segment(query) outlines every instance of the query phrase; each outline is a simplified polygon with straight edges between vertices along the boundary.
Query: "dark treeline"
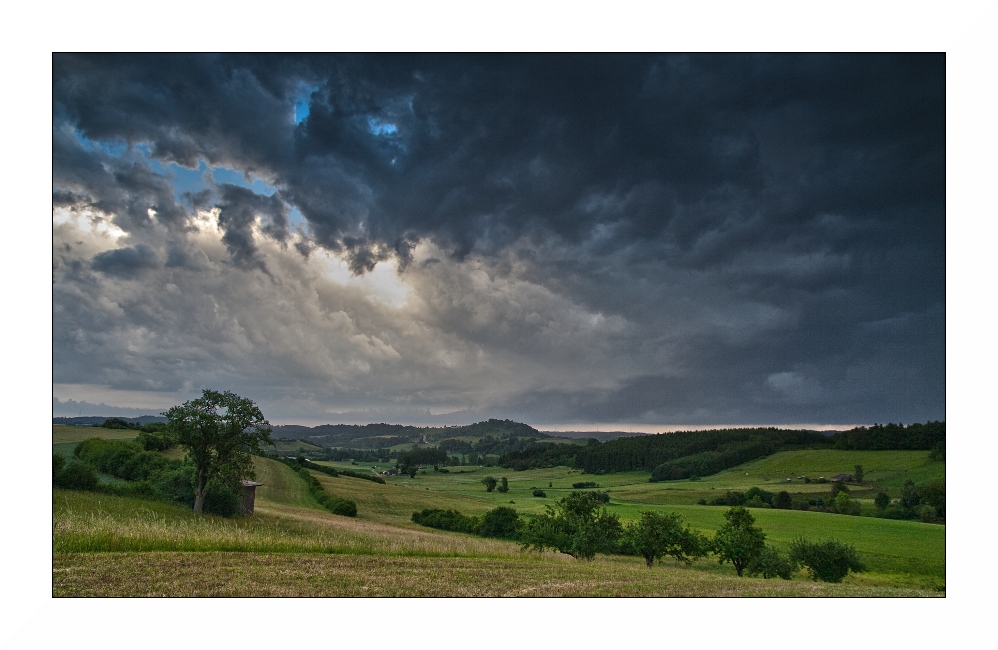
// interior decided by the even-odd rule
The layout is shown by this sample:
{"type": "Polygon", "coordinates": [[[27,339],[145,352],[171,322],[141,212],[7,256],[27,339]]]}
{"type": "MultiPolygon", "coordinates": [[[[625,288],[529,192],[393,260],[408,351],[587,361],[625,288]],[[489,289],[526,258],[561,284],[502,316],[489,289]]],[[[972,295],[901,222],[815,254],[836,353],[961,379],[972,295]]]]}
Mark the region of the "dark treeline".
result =
{"type": "Polygon", "coordinates": [[[784,430],[773,428],[757,428],[680,432],[640,437],[621,438],[605,443],[592,442],[576,452],[575,466],[593,474],[640,470],[658,472],[656,481],[709,475],[726,468],[785,449],[805,447],[830,447],[829,438],[817,432],[798,430],[784,430]]]}
{"type": "Polygon", "coordinates": [[[305,440],[328,447],[348,446],[353,448],[374,449],[417,441],[422,437],[423,429],[413,426],[378,423],[365,425],[330,424],[311,427],[296,425],[281,425],[273,427],[273,433],[275,437],[305,440]]]}
{"type": "Polygon", "coordinates": [[[562,444],[530,441],[523,445],[518,449],[509,450],[500,455],[499,465],[503,467],[520,470],[561,466],[575,466],[576,452],[580,447],[574,444],[562,444]]]}
{"type": "Polygon", "coordinates": [[[341,448],[325,448],[320,450],[314,450],[308,452],[310,458],[314,460],[341,461],[352,460],[358,462],[369,462],[373,463],[377,462],[386,463],[397,456],[397,453],[387,448],[369,449],[341,448]]]}
{"type": "Polygon", "coordinates": [[[830,438],[835,449],[852,450],[945,450],[945,422],[931,421],[925,424],[915,423],[906,426],[899,424],[874,425],[870,427],[860,427],[834,434],[830,438]]]}

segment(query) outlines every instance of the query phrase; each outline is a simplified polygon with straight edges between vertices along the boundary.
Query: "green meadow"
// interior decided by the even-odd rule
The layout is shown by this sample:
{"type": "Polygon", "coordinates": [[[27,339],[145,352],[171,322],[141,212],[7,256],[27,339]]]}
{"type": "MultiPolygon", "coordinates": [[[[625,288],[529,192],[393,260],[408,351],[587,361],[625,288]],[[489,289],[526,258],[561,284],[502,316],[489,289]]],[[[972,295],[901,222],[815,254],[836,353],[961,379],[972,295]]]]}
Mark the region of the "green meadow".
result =
{"type": "MultiPolygon", "coordinates": [[[[906,476],[922,481],[945,477],[944,463],[928,460],[928,452],[856,452],[819,450],[783,452],[696,481],[648,482],[648,473],[630,472],[594,476],[564,467],[517,472],[495,467],[448,467],[447,473],[428,470],[413,477],[387,477],[385,485],[352,477],[311,472],[329,494],[357,502],[357,518],[329,514],[310,494],[303,480],[290,468],[272,459],[256,457],[257,490],[255,516],[226,518],[195,514],[187,507],[96,492],[53,490],[53,595],[58,596],[228,595],[323,596],[928,596],[945,595],[945,525],[826,513],[755,508],[751,511],[770,544],[785,549],[798,535],[817,540],[832,538],[854,546],[869,569],[835,584],[812,582],[802,570],[790,580],[737,577],[730,565],[708,558],[686,566],[667,559],[648,570],[640,557],[598,555],[591,563],[558,553],[524,551],[517,543],[431,529],[412,523],[411,513],[428,508],[451,509],[478,516],[503,504],[530,518],[572,491],[572,482],[593,481],[612,495],[608,510],[626,523],[637,520],[643,510],[680,513],[691,526],[710,536],[723,523],[726,506],[697,505],[699,499],[756,486],[773,492],[784,489],[794,494],[828,494],[831,485],[797,481],[797,475],[829,476],[864,465],[865,481],[895,494],[906,476]],[[510,492],[486,492],[482,478],[507,476],[510,492]],[[543,489],[547,497],[533,497],[533,488],[543,489]]],[[[59,452],[96,432],[108,437],[132,438],[136,432],[54,427],[54,450],[59,452]]],[[[320,463],[354,471],[373,471],[376,463],[320,463]]]]}

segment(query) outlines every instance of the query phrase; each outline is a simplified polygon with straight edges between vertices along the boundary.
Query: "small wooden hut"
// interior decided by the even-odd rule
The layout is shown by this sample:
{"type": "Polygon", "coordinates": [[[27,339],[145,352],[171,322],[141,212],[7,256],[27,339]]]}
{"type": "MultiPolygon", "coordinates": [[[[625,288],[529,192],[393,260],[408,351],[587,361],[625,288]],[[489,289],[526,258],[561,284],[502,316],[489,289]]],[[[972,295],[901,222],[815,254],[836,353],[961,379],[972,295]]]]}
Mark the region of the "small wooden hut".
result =
{"type": "Polygon", "coordinates": [[[254,511],[255,497],[255,488],[264,484],[248,480],[241,480],[242,490],[240,508],[240,514],[246,516],[252,516],[254,511]]]}

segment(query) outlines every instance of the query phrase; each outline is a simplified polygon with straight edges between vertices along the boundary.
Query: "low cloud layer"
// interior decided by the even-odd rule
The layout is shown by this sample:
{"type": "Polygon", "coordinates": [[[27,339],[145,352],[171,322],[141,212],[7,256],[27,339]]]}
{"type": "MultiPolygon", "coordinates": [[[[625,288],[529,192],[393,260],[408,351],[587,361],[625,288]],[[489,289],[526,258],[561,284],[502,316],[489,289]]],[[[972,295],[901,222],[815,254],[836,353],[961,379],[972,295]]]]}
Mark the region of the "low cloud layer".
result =
{"type": "Polygon", "coordinates": [[[913,421],[945,418],[945,58],[924,55],[742,56],[371,56],[57,55],[53,59],[53,337],[55,397],[67,401],[69,385],[129,396],[122,408],[143,407],[135,391],[187,400],[202,386],[233,390],[256,400],[273,421],[468,421],[482,417],[508,417],[534,423],[615,422],[679,424],[913,421]]]}

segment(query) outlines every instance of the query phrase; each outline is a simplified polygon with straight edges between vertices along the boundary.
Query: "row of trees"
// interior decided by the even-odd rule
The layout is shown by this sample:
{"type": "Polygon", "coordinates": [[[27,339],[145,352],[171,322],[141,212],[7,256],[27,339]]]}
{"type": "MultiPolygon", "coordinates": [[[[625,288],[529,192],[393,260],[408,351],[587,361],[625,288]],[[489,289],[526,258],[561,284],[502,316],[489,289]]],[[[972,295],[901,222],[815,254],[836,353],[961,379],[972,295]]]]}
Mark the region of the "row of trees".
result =
{"type": "Polygon", "coordinates": [[[850,571],[857,572],[866,570],[854,548],[834,540],[814,542],[804,538],[795,539],[786,555],[765,542],[766,534],[756,526],[753,515],[744,507],[732,507],[725,514],[725,522],[711,539],[685,524],[680,514],[642,511],[638,521],[623,526],[616,515],[609,512],[595,492],[573,492],[552,506],[546,506],[545,512],[524,522],[513,508],[502,506],[490,511],[481,519],[466,516],[454,510],[426,510],[412,515],[413,522],[436,528],[518,540],[524,548],[540,551],[550,549],[584,560],[592,560],[598,554],[625,554],[643,557],[648,567],[668,556],[685,565],[713,554],[722,563],[731,563],[739,577],[744,574],[789,579],[801,568],[806,568],[812,579],[839,583],[850,571]]]}

